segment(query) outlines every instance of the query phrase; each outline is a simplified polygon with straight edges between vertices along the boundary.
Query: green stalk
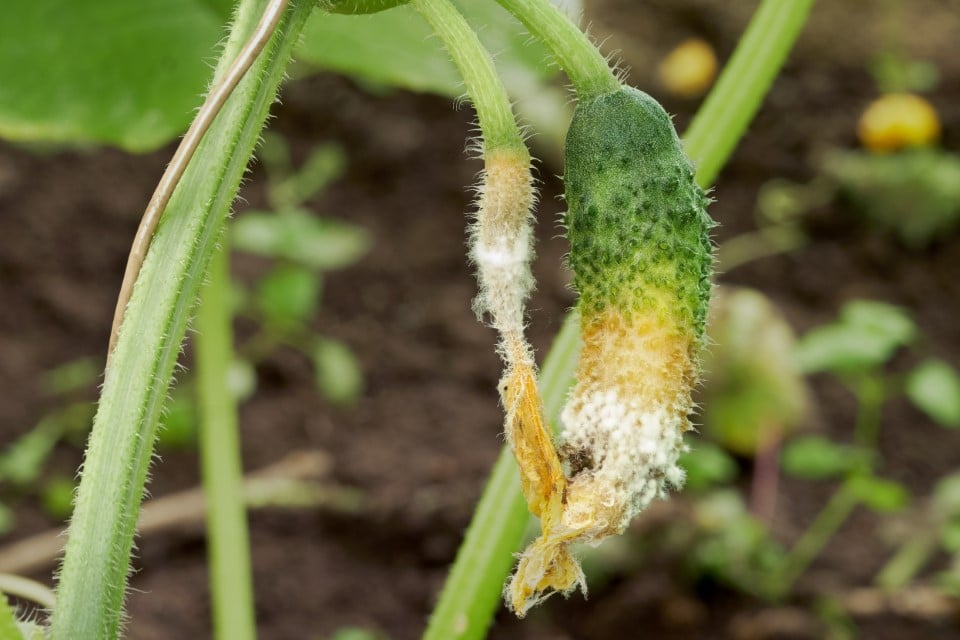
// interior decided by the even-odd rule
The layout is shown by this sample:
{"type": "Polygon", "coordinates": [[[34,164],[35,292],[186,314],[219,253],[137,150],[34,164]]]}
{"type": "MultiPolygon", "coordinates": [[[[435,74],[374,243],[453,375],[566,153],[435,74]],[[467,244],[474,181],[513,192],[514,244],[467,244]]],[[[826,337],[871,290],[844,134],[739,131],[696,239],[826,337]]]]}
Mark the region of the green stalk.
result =
{"type": "Polygon", "coordinates": [[[229,297],[229,256],[227,247],[221,246],[212,259],[197,314],[195,338],[198,404],[201,421],[200,436],[201,465],[206,503],[207,543],[210,570],[214,638],[221,640],[253,640],[256,636],[249,544],[243,484],[236,401],[226,382],[233,357],[232,334],[232,316],[229,297]]]}
{"type": "Polygon", "coordinates": [[[757,10],[720,78],[692,122],[685,137],[686,151],[697,167],[697,179],[703,187],[712,184],[756,113],[807,19],[814,0],[764,0],[757,10]]]}
{"type": "MultiPolygon", "coordinates": [[[[424,636],[428,640],[484,638],[512,562],[492,559],[515,552],[522,542],[522,533],[529,516],[520,493],[519,478],[509,452],[505,449],[495,465],[424,636]]],[[[756,105],[762,99],[799,32],[812,0],[764,0],[715,88],[728,87],[752,94],[756,105]],[[760,15],[767,16],[772,12],[789,14],[794,20],[760,21],[760,15]],[[740,53],[743,46],[751,46],[752,57],[740,53]],[[758,34],[758,30],[776,28],[769,34],[758,34]],[[780,51],[784,54],[774,58],[773,53],[780,51]]],[[[555,426],[573,379],[579,347],[578,322],[569,314],[561,331],[555,339],[542,369],[540,385],[547,415],[555,426]]],[[[733,150],[733,145],[708,144],[701,132],[687,144],[700,151],[697,179],[702,186],[710,184],[733,150]]],[[[742,134],[757,108],[731,113],[711,94],[697,116],[701,130],[710,130],[711,123],[725,123],[742,134]]],[[[552,30],[553,46],[544,31],[527,22],[540,14],[532,11],[548,12],[546,0],[497,0],[522,20],[530,31],[554,49],[563,49],[564,41],[552,30]]],[[[572,50],[586,39],[578,32],[567,44],[572,50]]]]}
{"type": "Polygon", "coordinates": [[[546,45],[573,85],[580,99],[587,99],[616,91],[621,84],[605,58],[582,31],[557,7],[548,0],[498,0],[496,1],[520,20],[531,34],[546,45]]]}
{"type": "MultiPolygon", "coordinates": [[[[288,10],[275,35],[233,93],[202,142],[166,208],[137,281],[104,382],[100,402],[88,446],[59,581],[57,605],[53,614],[50,638],[54,640],[108,640],[119,635],[131,547],[159,419],[193,304],[223,224],[290,58],[291,51],[313,6],[308,1],[288,10]]],[[[222,74],[256,26],[265,4],[262,0],[245,0],[240,6],[217,72],[222,74]]]]}
{"type": "Polygon", "coordinates": [[[859,502],[849,480],[838,488],[825,506],[791,549],[784,560],[781,568],[772,574],[767,585],[767,592],[772,598],[779,599],[788,594],[794,584],[850,515],[859,502]]]}
{"type": "Polygon", "coordinates": [[[412,0],[412,5],[418,10],[441,40],[456,65],[465,84],[468,94],[477,114],[485,151],[508,148],[517,150],[528,156],[522,136],[512,111],[510,99],[498,75],[491,56],[482,44],[474,31],[450,0],[412,0]]]}

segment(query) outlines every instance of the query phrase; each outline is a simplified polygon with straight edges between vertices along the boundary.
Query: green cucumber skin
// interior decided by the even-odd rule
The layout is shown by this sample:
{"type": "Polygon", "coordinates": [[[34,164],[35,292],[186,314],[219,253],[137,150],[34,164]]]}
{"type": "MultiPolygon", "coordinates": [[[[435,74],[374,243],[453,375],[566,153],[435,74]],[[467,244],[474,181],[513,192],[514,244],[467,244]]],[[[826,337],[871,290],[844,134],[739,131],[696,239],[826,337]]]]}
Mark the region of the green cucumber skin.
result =
{"type": "Polygon", "coordinates": [[[705,210],[710,200],[695,182],[693,168],[684,151],[669,116],[658,102],[640,90],[625,86],[614,92],[578,103],[566,138],[565,163],[565,193],[568,209],[564,221],[571,247],[568,263],[574,274],[574,285],[580,296],[578,306],[582,315],[594,315],[612,307],[626,315],[654,312],[671,316],[674,321],[695,332],[698,341],[703,336],[710,295],[713,258],[709,231],[715,224],[705,210]]]}

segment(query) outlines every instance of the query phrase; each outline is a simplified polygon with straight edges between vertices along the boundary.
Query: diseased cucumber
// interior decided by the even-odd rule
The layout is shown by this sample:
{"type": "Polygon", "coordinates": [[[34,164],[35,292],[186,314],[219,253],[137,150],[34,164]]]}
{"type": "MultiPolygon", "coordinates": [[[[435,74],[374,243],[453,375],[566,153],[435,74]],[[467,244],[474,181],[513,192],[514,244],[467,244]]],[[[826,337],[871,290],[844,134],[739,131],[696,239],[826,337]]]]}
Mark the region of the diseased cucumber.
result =
{"type": "Polygon", "coordinates": [[[580,297],[578,307],[586,317],[612,307],[625,314],[655,312],[689,327],[699,337],[703,336],[711,284],[712,252],[709,230],[713,225],[705,210],[709,200],[696,183],[693,170],[667,113],[652,97],[636,89],[624,86],[619,91],[578,104],[569,130],[565,154],[565,179],[568,210],[565,221],[571,246],[569,264],[574,273],[574,283],[580,297]]]}

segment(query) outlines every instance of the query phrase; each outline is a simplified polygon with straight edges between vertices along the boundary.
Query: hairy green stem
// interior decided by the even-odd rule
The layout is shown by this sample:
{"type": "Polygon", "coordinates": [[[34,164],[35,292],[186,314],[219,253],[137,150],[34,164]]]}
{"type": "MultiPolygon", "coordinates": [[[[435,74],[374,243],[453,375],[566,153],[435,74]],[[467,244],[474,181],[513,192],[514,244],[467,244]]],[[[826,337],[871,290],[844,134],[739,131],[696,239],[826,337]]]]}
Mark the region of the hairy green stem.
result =
{"type": "MultiPolygon", "coordinates": [[[[109,640],[119,635],[133,536],[154,444],[156,429],[196,295],[221,229],[300,32],[312,8],[311,2],[301,2],[287,11],[277,31],[234,92],[207,133],[166,208],[137,281],[104,382],[100,402],[88,446],[59,581],[57,606],[53,616],[50,637],[56,640],[109,640]]],[[[244,0],[239,8],[216,75],[222,75],[253,32],[266,3],[261,0],[244,0]]]]}
{"type": "Polygon", "coordinates": [[[686,151],[697,167],[697,179],[703,187],[712,184],[756,113],[807,19],[814,0],[764,0],[757,10],[720,78],[692,122],[685,137],[686,151]]]}
{"type": "Polygon", "coordinates": [[[477,113],[485,151],[502,148],[516,149],[527,155],[526,148],[511,107],[511,102],[504,86],[498,75],[491,56],[482,44],[474,31],[450,0],[412,0],[412,4],[421,14],[444,44],[464,80],[468,95],[477,113]]]}
{"type": "Polygon", "coordinates": [[[248,531],[243,492],[243,478],[236,401],[228,385],[229,370],[233,360],[232,319],[229,291],[229,250],[222,246],[212,258],[207,282],[202,291],[196,322],[197,334],[195,340],[198,404],[200,419],[200,448],[204,493],[207,506],[206,523],[214,638],[221,640],[253,640],[256,636],[248,531]]]}
{"type": "Polygon", "coordinates": [[[604,57],[585,34],[557,7],[548,0],[496,0],[506,9],[521,21],[530,33],[548,47],[558,64],[571,81],[580,100],[614,92],[619,88],[620,82],[604,57]]]}
{"type": "MultiPolygon", "coordinates": [[[[519,547],[529,515],[520,494],[520,482],[509,452],[504,450],[494,468],[424,636],[425,640],[438,640],[450,638],[478,639],[485,636],[512,562],[490,559],[496,554],[508,555],[519,547]]],[[[754,103],[758,105],[797,36],[813,0],[764,0],[714,91],[724,87],[724,91],[739,90],[752,94],[754,103]],[[772,12],[789,14],[792,20],[760,21],[760,15],[767,16],[772,12]],[[748,46],[761,63],[740,53],[743,46],[748,46]],[[759,30],[774,28],[774,32],[759,35],[759,30]],[[783,53],[774,58],[773,51],[783,53]]],[[[542,369],[540,384],[547,414],[555,426],[573,378],[579,347],[578,322],[570,314],[553,344],[542,369]]],[[[701,185],[710,185],[733,150],[733,145],[711,144],[702,132],[686,144],[700,152],[697,179],[701,185]]],[[[732,113],[711,94],[697,116],[700,131],[709,131],[713,125],[736,128],[738,140],[757,108],[732,113]]],[[[536,7],[547,13],[546,2],[530,0],[497,0],[526,23],[533,13],[525,14],[520,10],[536,7]]],[[[526,24],[533,34],[549,44],[547,38],[535,24],[526,24]]],[[[569,37],[571,47],[588,40],[580,33],[569,37]]],[[[562,48],[562,39],[554,37],[557,44],[562,48]]]]}

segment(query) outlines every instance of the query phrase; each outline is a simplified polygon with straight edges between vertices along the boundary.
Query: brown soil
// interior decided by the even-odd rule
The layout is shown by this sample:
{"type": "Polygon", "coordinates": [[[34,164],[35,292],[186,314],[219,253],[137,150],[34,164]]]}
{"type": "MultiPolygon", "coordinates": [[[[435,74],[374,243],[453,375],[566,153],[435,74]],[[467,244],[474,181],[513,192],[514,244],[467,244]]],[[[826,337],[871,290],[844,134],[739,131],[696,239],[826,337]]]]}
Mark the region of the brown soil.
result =
{"type": "MultiPolygon", "coordinates": [[[[372,252],[353,267],[329,275],[315,329],[349,343],[363,365],[367,388],[356,407],[336,410],[314,391],[309,363],[295,351],[279,350],[258,368],[259,390],[241,409],[245,467],[255,469],[298,449],[320,449],[334,456],[333,481],[365,491],[366,507],[351,516],[326,510],[254,512],[251,527],[260,636],[266,640],[326,638],[343,625],[377,629],[396,640],[420,634],[503,438],[495,386],[499,369],[492,332],[477,323],[469,307],[476,286],[465,258],[464,216],[479,163],[463,156],[472,116],[440,98],[399,93],[373,97],[342,78],[323,75],[289,85],[272,127],[292,141],[297,158],[320,142],[337,141],[349,155],[348,172],[314,202],[316,211],[364,226],[374,239],[372,252]]],[[[38,383],[42,373],[69,359],[105,353],[114,298],[136,221],[171,150],[134,158],[111,149],[41,155],[4,145],[0,155],[0,349],[0,448],[31,428],[58,403],[38,383]]],[[[725,588],[689,584],[670,559],[618,575],[584,599],[555,599],[522,623],[501,611],[489,636],[494,639],[633,638],[816,637],[823,633],[812,613],[813,595],[825,585],[837,592],[868,585],[890,551],[875,534],[878,519],[858,510],[798,586],[796,599],[777,609],[725,588]]],[[[777,302],[799,331],[829,320],[844,301],[857,297],[885,300],[910,308],[932,352],[960,362],[960,256],[953,237],[917,254],[864,227],[839,207],[817,211],[807,226],[811,244],[798,253],[765,259],[722,276],[721,281],[757,287],[777,302]]],[[[861,11],[825,3],[714,191],[719,241],[752,229],[756,190],[770,178],[808,179],[810,155],[828,145],[853,145],[856,116],[875,91],[864,65],[877,43],[876,29],[855,30],[861,11]]],[[[128,606],[130,639],[207,638],[209,609],[202,530],[185,528],[141,540],[128,606]]],[[[609,42],[635,70],[631,82],[649,88],[652,57],[688,34],[705,35],[727,56],[754,2],[735,2],[729,13],[710,2],[651,2],[641,17],[631,0],[605,0],[593,9],[594,33],[611,33],[609,42]]],[[[916,496],[926,495],[938,477],[956,468],[960,435],[936,427],[903,400],[893,399],[884,409],[882,447],[885,475],[907,484],[916,496]]],[[[561,261],[566,248],[555,221],[562,210],[558,167],[543,166],[538,231],[537,293],[532,302],[531,338],[543,355],[573,299],[561,261]]],[[[938,61],[943,79],[933,98],[944,120],[947,147],[960,148],[960,65],[936,43],[957,42],[957,13],[932,2],[909,13],[933,34],[909,43],[912,53],[938,61]]],[[[829,484],[785,480],[773,533],[786,544],[796,538],[832,491],[829,484]]],[[[863,638],[960,638],[955,620],[888,613],[856,620],[863,638]]],[[[855,401],[831,378],[814,379],[818,407],[814,427],[848,441],[854,419],[855,401]]],[[[163,450],[149,488],[157,497],[198,484],[196,453],[163,450]]],[[[15,503],[17,523],[6,543],[52,526],[35,499],[2,498],[15,503]]],[[[47,474],[71,474],[82,458],[79,446],[60,445],[47,474]]],[[[264,175],[256,166],[237,210],[263,205],[264,175]]],[[[697,104],[667,100],[682,130],[697,104]]],[[[246,279],[262,266],[240,256],[234,271],[246,279]]],[[[902,371],[915,361],[905,357],[894,366],[902,371]]]]}

